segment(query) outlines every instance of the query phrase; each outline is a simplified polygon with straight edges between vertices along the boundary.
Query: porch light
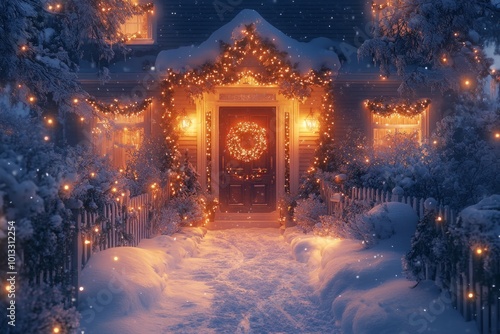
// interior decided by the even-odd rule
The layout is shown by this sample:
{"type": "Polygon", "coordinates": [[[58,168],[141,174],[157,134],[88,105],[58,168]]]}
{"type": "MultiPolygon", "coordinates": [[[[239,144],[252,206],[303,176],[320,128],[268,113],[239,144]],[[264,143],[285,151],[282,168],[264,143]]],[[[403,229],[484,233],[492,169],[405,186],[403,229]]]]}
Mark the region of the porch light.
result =
{"type": "Polygon", "coordinates": [[[310,108],[310,111],[308,115],[305,119],[304,122],[307,129],[312,132],[318,128],[318,121],[314,116],[314,114],[312,108],[310,108]]]}
{"type": "Polygon", "coordinates": [[[192,121],[191,120],[188,116],[184,116],[181,120],[181,126],[182,130],[186,131],[192,125],[192,121]]]}

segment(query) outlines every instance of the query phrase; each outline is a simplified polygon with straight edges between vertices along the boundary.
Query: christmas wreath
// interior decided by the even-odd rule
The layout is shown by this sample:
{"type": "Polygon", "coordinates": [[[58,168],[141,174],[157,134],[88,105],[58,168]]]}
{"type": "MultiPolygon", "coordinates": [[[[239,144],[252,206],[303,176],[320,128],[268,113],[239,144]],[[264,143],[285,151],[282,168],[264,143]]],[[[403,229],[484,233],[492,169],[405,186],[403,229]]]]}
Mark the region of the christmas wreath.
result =
{"type": "Polygon", "coordinates": [[[258,160],[267,149],[266,129],[261,127],[254,122],[240,122],[229,130],[226,140],[227,140],[227,147],[230,154],[234,159],[247,162],[258,160]]]}

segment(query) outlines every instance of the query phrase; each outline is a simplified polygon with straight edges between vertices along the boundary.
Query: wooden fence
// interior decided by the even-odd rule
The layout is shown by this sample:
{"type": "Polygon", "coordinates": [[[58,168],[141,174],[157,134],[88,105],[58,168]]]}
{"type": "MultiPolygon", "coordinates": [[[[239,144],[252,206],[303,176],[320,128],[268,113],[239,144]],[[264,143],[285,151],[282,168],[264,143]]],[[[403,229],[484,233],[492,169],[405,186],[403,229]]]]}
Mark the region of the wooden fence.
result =
{"type": "Polygon", "coordinates": [[[165,205],[169,198],[168,191],[159,189],[129,199],[125,199],[106,204],[102,214],[88,212],[82,209],[73,210],[73,214],[75,218],[77,229],[73,246],[72,256],[69,265],[71,269],[71,282],[75,290],[73,303],[78,304],[79,278],[82,270],[94,253],[110,248],[124,246],[137,246],[142,239],[151,237],[153,230],[152,221],[153,210],[165,205]]]}
{"type": "MultiPolygon", "coordinates": [[[[462,315],[467,322],[474,319],[481,334],[500,334],[500,258],[495,261],[493,271],[497,273],[495,282],[487,286],[480,283],[482,268],[482,259],[470,249],[465,249],[466,259],[465,269],[460,268],[458,264],[453,268],[444,268],[449,264],[443,263],[424,263],[424,274],[426,279],[433,280],[440,288],[449,293],[449,301],[462,315]],[[446,269],[452,273],[450,278],[444,278],[441,274],[446,269]]],[[[324,180],[320,180],[320,194],[327,206],[328,214],[341,213],[351,203],[355,201],[366,201],[374,206],[386,202],[399,202],[408,204],[413,208],[419,218],[423,218],[425,213],[425,199],[405,196],[398,191],[389,192],[370,188],[352,188],[347,196],[340,185],[336,189],[324,180]]],[[[439,205],[435,208],[436,214],[435,225],[428,228],[434,228],[444,233],[446,222],[454,221],[457,217],[456,213],[447,206],[439,205]]]]}

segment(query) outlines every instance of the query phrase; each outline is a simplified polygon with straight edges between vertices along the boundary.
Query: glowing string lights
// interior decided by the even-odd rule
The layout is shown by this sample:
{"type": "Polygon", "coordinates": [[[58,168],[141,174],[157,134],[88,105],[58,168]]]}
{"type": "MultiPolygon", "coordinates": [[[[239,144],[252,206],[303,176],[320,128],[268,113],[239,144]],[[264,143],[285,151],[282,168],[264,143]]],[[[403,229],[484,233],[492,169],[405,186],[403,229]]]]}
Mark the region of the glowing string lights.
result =
{"type": "Polygon", "coordinates": [[[267,134],[266,129],[253,122],[239,122],[238,124],[230,129],[227,136],[227,147],[231,156],[237,160],[248,162],[258,160],[267,149],[267,134]]]}
{"type": "Polygon", "coordinates": [[[377,99],[365,101],[365,107],[373,113],[384,117],[388,117],[394,114],[398,114],[404,116],[411,117],[415,117],[419,115],[425,111],[432,101],[428,99],[424,99],[411,103],[409,101],[397,102],[383,98],[377,98],[377,99]]]}
{"type": "Polygon", "coordinates": [[[114,103],[106,104],[99,102],[93,98],[90,98],[86,100],[95,111],[105,114],[109,114],[131,116],[136,116],[140,114],[146,110],[150,106],[152,102],[152,98],[148,98],[140,102],[134,102],[127,105],[123,105],[116,99],[114,99],[114,103]]]}

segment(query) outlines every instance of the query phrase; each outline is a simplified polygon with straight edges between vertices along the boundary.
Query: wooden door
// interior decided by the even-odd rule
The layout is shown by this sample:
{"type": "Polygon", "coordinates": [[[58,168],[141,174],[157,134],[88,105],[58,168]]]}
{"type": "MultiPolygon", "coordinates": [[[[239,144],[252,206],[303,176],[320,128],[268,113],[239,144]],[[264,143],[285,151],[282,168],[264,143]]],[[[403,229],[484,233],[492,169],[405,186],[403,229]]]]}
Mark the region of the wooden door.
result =
{"type": "Polygon", "coordinates": [[[219,164],[220,168],[219,191],[220,206],[222,212],[270,212],[276,210],[276,107],[221,107],[219,111],[219,164]]]}

